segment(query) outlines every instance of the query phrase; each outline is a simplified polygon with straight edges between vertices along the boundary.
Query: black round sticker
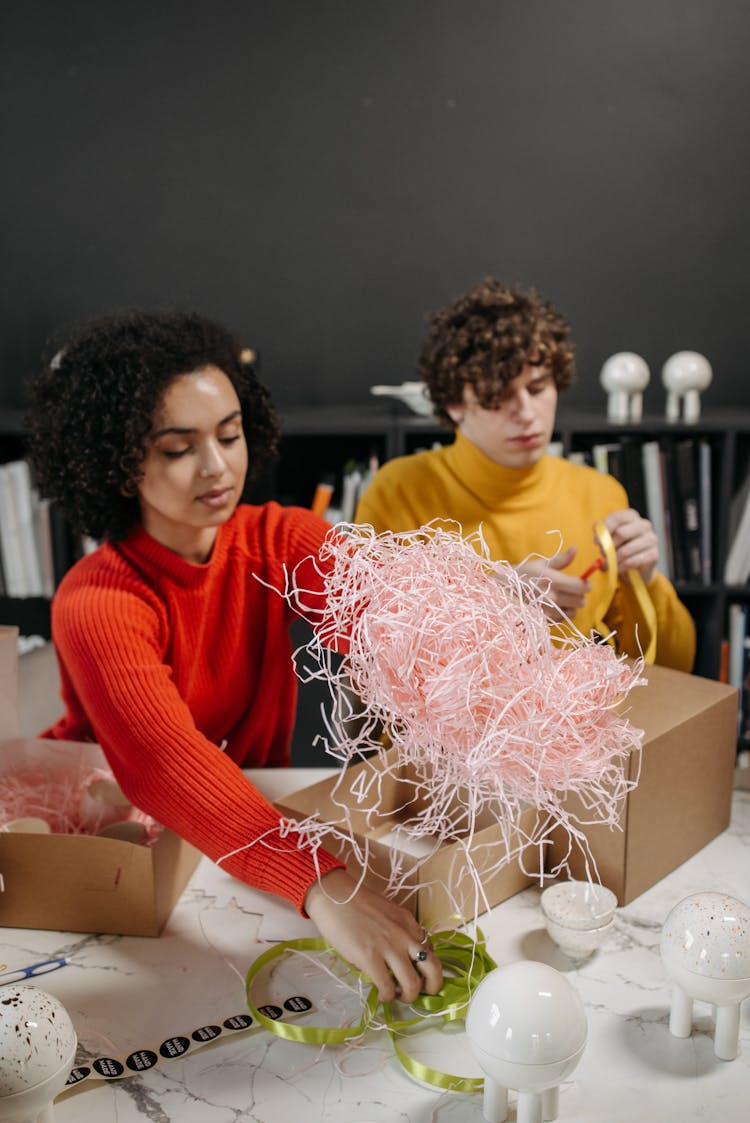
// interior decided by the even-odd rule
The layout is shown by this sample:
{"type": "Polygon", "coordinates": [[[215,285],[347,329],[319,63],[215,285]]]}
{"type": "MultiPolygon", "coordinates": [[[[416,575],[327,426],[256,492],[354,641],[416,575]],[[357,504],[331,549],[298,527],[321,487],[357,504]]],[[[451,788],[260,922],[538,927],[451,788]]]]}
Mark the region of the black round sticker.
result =
{"type": "Polygon", "coordinates": [[[171,1058],[182,1056],[190,1047],[190,1039],[182,1036],[178,1036],[167,1039],[160,1044],[159,1051],[162,1057],[171,1058]]]}
{"type": "Polygon", "coordinates": [[[73,1085],[85,1079],[89,1076],[91,1069],[87,1067],[75,1067],[70,1073],[66,1082],[66,1085],[73,1085]]]}
{"type": "Polygon", "coordinates": [[[312,1004],[309,999],[303,996],[293,996],[284,1001],[284,1008],[291,1012],[306,1012],[312,1009],[312,1004]]]}
{"type": "Polygon", "coordinates": [[[241,1014],[228,1018],[223,1022],[223,1026],[228,1029],[235,1030],[241,1030],[249,1028],[253,1024],[253,1020],[250,1015],[241,1014]]]}
{"type": "Polygon", "coordinates": [[[120,1062],[113,1058],[105,1058],[98,1058],[92,1062],[92,1068],[100,1075],[107,1078],[116,1078],[120,1076],[125,1072],[124,1067],[120,1062]]]}
{"type": "Polygon", "coordinates": [[[126,1066],[133,1071],[145,1071],[157,1064],[158,1060],[157,1054],[151,1050],[143,1049],[130,1054],[126,1059],[126,1066]]]}

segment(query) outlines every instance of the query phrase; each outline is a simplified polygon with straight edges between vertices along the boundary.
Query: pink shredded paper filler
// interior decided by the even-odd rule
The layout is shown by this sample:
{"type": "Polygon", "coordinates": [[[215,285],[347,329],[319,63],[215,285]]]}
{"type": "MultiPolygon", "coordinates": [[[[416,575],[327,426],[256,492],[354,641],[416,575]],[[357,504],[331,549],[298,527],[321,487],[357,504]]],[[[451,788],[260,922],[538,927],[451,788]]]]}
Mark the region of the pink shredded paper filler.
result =
{"type": "MultiPolygon", "coordinates": [[[[328,597],[311,642],[294,654],[300,679],[320,678],[329,685],[332,702],[326,721],[325,750],[345,766],[374,751],[386,762],[381,733],[385,729],[399,766],[407,762],[416,774],[422,810],[407,828],[413,833],[465,840],[479,814],[489,809],[502,821],[517,827],[524,803],[546,813],[538,821],[540,831],[559,823],[580,840],[580,826],[563,803],[571,791],[582,796],[589,820],[617,826],[622,798],[637,782],[628,778],[630,755],[641,748],[643,734],[623,716],[621,704],[633,686],[642,683],[640,661],[629,662],[608,644],[577,632],[569,622],[568,637],[553,643],[546,611],[554,608],[543,587],[504,562],[491,560],[481,531],[463,538],[457,525],[440,519],[408,534],[377,533],[367,525],[338,526],[327,535],[318,564],[328,597]],[[331,656],[331,648],[348,652],[339,666],[331,656]]],[[[286,597],[301,610],[313,603],[291,574],[286,597]]],[[[377,813],[378,792],[359,792],[360,801],[370,799],[372,813],[377,813]]]]}

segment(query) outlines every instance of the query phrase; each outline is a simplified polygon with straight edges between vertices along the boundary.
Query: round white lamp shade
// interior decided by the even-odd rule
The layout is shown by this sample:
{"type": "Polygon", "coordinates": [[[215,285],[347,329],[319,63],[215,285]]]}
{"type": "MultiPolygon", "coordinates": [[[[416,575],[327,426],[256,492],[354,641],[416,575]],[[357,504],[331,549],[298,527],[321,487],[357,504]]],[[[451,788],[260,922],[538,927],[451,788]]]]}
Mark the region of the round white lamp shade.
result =
{"type": "Polygon", "coordinates": [[[700,393],[708,388],[712,381],[713,375],[711,364],[705,356],[695,351],[680,351],[669,357],[663,365],[661,375],[663,385],[667,391],[667,399],[666,412],[668,420],[680,420],[681,413],[685,422],[696,422],[700,416],[700,393]]]}
{"type": "Polygon", "coordinates": [[[689,1037],[692,1031],[693,999],[708,1002],[716,1007],[715,1052],[720,1059],[731,1060],[737,1056],[739,1041],[740,1009],[742,1001],[750,995],[750,907],[738,900],[722,893],[707,891],[683,899],[670,912],[663,926],[660,945],[663,964],[673,986],[670,1029],[674,1036],[689,1037]]]}
{"type": "Polygon", "coordinates": [[[618,352],[609,357],[603,365],[600,374],[600,383],[608,395],[608,420],[621,423],[636,422],[642,420],[642,394],[650,380],[650,370],[645,360],[634,352],[618,352]]]}
{"type": "Polygon", "coordinates": [[[69,1015],[57,998],[38,988],[27,984],[6,984],[0,991],[0,1123],[52,1123],[52,1102],[65,1085],[75,1059],[77,1037],[69,1015]]]}
{"type": "Polygon", "coordinates": [[[557,1117],[559,1084],[574,1070],[586,1045],[587,1025],[583,1002],[565,976],[548,965],[531,961],[520,961],[491,971],[480,983],[471,1000],[466,1021],[466,1032],[473,1054],[485,1074],[484,1115],[491,1123],[500,1123],[507,1118],[508,1088],[518,1091],[517,1123],[536,1123],[557,1117]]]}

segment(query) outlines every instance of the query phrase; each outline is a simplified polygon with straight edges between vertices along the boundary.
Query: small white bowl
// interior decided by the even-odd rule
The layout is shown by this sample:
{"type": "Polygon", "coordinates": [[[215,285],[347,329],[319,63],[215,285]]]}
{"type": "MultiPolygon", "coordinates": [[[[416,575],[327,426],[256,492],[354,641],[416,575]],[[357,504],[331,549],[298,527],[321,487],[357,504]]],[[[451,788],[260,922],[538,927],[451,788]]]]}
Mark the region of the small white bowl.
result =
{"type": "Polygon", "coordinates": [[[541,896],[541,907],[549,935],[570,957],[579,958],[589,955],[600,946],[613,925],[617,901],[615,894],[605,887],[584,881],[568,881],[554,884],[545,889],[541,896]]]}
{"type": "Polygon", "coordinates": [[[607,935],[612,929],[614,925],[614,918],[600,927],[588,929],[576,929],[560,925],[545,916],[545,923],[549,936],[569,958],[574,959],[586,958],[595,952],[603,943],[607,935]]]}

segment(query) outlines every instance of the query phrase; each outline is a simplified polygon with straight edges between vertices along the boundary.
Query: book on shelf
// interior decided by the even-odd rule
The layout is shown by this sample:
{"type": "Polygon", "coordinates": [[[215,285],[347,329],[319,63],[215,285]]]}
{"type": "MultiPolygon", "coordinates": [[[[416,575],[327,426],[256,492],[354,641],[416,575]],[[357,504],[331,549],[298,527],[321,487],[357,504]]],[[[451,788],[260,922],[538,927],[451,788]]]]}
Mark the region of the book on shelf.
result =
{"type": "Polygon", "coordinates": [[[646,514],[646,499],[641,442],[637,440],[627,439],[622,442],[621,458],[622,472],[620,479],[628,495],[630,505],[642,515],[646,514]]]}
{"type": "Polygon", "coordinates": [[[8,598],[51,597],[60,579],[77,557],[74,540],[65,520],[54,504],[40,498],[33,484],[30,468],[26,460],[16,460],[0,465],[0,567],[2,574],[0,593],[8,598]]]}
{"type": "Polygon", "coordinates": [[[371,455],[366,466],[357,462],[349,461],[344,467],[342,477],[341,500],[340,510],[335,513],[340,517],[331,521],[353,522],[358,502],[373,479],[379,467],[379,461],[377,456],[371,455]]]}
{"type": "Polygon", "coordinates": [[[567,459],[573,463],[590,467],[594,465],[590,451],[586,450],[571,450],[567,455],[567,459]]]}
{"type": "Polygon", "coordinates": [[[698,445],[691,437],[676,442],[672,448],[673,468],[672,482],[674,491],[673,518],[673,531],[676,542],[675,553],[679,555],[683,581],[700,583],[703,579],[701,512],[700,470],[698,445]]]}
{"type": "Polygon", "coordinates": [[[748,636],[748,604],[731,603],[729,607],[728,618],[728,683],[739,690],[739,704],[737,724],[738,743],[744,743],[743,748],[750,748],[750,640],[748,636]]]}
{"type": "Polygon", "coordinates": [[[50,499],[37,500],[34,512],[34,525],[35,539],[41,574],[42,590],[42,595],[48,598],[52,598],[55,587],[55,571],[50,511],[51,503],[50,499]]]}
{"type": "Polygon", "coordinates": [[[729,546],[724,571],[724,582],[728,585],[736,585],[745,584],[750,576],[750,472],[749,470],[742,484],[730,503],[728,522],[729,538],[729,546]]]}
{"type": "Polygon", "coordinates": [[[592,465],[598,472],[614,475],[617,479],[620,468],[619,456],[621,447],[619,442],[593,443],[591,450],[591,457],[592,465]]]}
{"type": "Polygon", "coordinates": [[[671,579],[673,574],[671,537],[669,533],[666,482],[663,460],[662,450],[657,440],[645,441],[641,448],[644,482],[645,504],[645,513],[652,525],[657,539],[659,554],[658,568],[661,573],[671,579]]]}
{"type": "Polygon", "coordinates": [[[675,442],[670,439],[660,441],[662,464],[665,483],[664,489],[665,517],[666,526],[671,545],[671,565],[672,580],[677,584],[686,584],[689,580],[688,560],[686,550],[687,543],[682,532],[682,514],[679,495],[680,486],[678,456],[675,442]]]}
{"type": "Polygon", "coordinates": [[[629,505],[640,513],[645,514],[646,508],[646,501],[641,446],[640,441],[624,437],[621,441],[596,444],[592,446],[591,459],[593,466],[599,471],[610,474],[620,482],[627,492],[629,505]]]}
{"type": "Polygon", "coordinates": [[[743,664],[744,658],[743,651],[747,630],[747,604],[732,603],[729,607],[728,618],[729,622],[728,633],[728,683],[740,690],[743,676],[743,664]]]}
{"type": "Polygon", "coordinates": [[[699,499],[702,577],[703,584],[707,586],[712,584],[714,568],[713,555],[713,485],[712,448],[709,441],[702,439],[698,442],[699,499]]]}
{"type": "Polygon", "coordinates": [[[2,464],[0,468],[0,549],[7,597],[20,598],[28,596],[25,568],[24,552],[21,541],[21,530],[16,499],[14,482],[8,464],[2,464]]]}
{"type": "Polygon", "coordinates": [[[621,441],[596,443],[592,447],[592,461],[597,470],[613,475],[625,488],[630,506],[650,520],[657,538],[659,553],[659,570],[678,584],[693,583],[710,584],[712,567],[711,546],[711,451],[710,443],[689,438],[675,442],[670,438],[646,441],[625,437],[621,441]]]}

